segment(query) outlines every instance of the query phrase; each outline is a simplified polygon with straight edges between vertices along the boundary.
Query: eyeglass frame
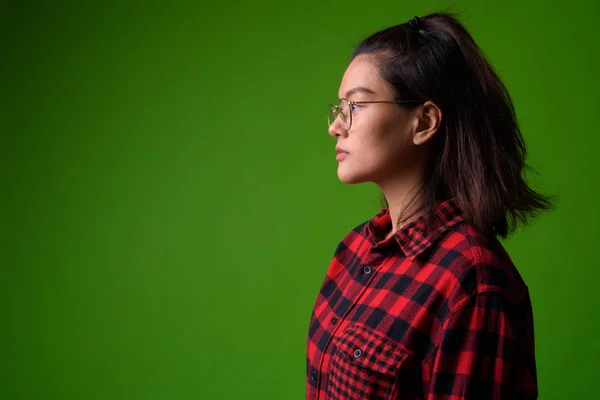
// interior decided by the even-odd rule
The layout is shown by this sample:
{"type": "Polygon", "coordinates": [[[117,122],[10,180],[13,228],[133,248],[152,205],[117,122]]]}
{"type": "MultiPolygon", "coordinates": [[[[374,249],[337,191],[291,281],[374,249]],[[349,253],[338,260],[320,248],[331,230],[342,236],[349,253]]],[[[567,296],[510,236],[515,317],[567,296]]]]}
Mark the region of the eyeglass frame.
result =
{"type": "MultiPolygon", "coordinates": [[[[371,104],[376,103],[399,104],[420,104],[424,101],[416,100],[412,100],[386,101],[382,100],[378,101],[352,101],[345,98],[339,98],[339,103],[343,100],[347,101],[349,106],[349,124],[347,128],[343,128],[346,130],[350,130],[352,123],[352,111],[351,107],[355,104],[371,104]]],[[[335,117],[332,122],[329,122],[329,111],[328,112],[328,127],[338,118],[339,114],[344,114],[339,104],[329,104],[328,106],[329,110],[333,109],[335,117]]]]}

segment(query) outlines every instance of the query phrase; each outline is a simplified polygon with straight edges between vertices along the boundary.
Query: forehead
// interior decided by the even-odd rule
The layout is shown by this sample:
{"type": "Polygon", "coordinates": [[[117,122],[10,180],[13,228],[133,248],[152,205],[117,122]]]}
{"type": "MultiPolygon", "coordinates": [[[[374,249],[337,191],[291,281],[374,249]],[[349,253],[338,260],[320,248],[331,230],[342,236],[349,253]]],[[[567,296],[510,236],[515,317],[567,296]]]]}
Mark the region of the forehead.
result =
{"type": "Polygon", "coordinates": [[[375,92],[377,96],[390,94],[391,90],[387,84],[380,76],[377,67],[377,59],[372,55],[362,54],[354,58],[346,70],[343,76],[338,95],[340,98],[345,97],[348,91],[357,87],[362,87],[370,89],[375,92]]]}

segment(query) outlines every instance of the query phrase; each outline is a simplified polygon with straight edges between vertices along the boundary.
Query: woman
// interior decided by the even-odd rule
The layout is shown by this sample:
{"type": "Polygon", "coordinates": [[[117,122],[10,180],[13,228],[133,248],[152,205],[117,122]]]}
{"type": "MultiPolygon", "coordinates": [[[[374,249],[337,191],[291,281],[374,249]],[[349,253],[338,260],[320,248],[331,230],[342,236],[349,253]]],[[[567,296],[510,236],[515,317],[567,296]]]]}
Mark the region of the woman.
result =
{"type": "Polygon", "coordinates": [[[376,216],[353,229],[338,245],[311,315],[307,345],[307,399],[537,399],[537,386],[532,313],[528,289],[497,237],[505,238],[539,211],[552,209],[552,198],[536,193],[523,180],[526,151],[508,92],[469,34],[451,13],[434,13],[375,33],[358,45],[340,84],[339,104],[330,106],[329,134],[337,141],[338,178],[345,183],[373,182],[381,188],[385,206],[376,216]]]}

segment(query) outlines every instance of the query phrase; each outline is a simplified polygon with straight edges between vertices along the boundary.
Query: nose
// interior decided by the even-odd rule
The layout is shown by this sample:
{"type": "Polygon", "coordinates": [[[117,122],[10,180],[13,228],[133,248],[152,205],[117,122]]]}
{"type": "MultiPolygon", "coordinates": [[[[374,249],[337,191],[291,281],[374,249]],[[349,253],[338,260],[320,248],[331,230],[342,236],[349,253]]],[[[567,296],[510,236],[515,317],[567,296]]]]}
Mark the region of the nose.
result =
{"type": "Polygon", "coordinates": [[[343,127],[341,121],[337,117],[329,127],[328,131],[330,135],[334,138],[345,137],[347,136],[347,132],[343,127]]]}

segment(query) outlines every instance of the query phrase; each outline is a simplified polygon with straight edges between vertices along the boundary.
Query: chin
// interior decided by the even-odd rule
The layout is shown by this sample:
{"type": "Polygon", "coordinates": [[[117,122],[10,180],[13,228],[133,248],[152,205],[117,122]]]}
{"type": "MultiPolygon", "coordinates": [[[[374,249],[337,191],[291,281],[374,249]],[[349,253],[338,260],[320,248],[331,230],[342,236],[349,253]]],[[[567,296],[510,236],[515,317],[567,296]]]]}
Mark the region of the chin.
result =
{"type": "Polygon", "coordinates": [[[367,182],[370,180],[362,174],[360,174],[355,171],[351,172],[352,171],[347,171],[340,167],[338,167],[338,177],[341,182],[348,184],[355,184],[367,182]]]}

